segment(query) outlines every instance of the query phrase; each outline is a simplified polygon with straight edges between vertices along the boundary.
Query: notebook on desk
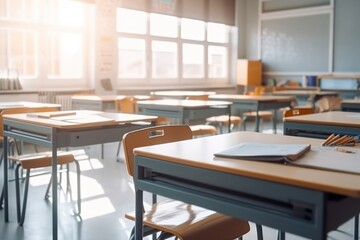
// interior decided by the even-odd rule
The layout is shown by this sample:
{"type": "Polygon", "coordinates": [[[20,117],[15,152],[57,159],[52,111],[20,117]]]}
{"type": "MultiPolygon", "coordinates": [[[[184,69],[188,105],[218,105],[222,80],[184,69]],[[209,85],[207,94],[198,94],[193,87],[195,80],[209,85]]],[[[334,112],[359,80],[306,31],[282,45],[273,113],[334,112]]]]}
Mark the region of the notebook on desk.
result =
{"type": "Polygon", "coordinates": [[[214,156],[219,157],[237,159],[274,162],[282,162],[296,166],[326,170],[342,172],[356,174],[360,174],[360,147],[332,147],[320,146],[312,147],[307,144],[275,144],[253,143],[243,143],[214,154],[214,156]]]}
{"type": "Polygon", "coordinates": [[[276,162],[287,161],[294,161],[298,159],[311,149],[311,144],[276,144],[258,143],[254,143],[250,142],[248,143],[243,143],[214,154],[215,157],[236,158],[249,160],[268,161],[276,162]]]}

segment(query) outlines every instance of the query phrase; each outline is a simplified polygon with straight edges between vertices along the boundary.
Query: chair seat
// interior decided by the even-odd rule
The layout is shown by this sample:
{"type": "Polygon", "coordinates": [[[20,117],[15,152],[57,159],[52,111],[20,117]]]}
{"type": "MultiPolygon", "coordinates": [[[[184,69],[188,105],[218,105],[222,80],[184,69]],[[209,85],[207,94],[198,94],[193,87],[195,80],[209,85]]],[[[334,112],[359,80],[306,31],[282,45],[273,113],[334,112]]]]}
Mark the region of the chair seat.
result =
{"type": "MultiPolygon", "coordinates": [[[[213,211],[196,206],[187,204],[180,201],[167,200],[160,203],[154,204],[151,209],[146,210],[144,214],[143,223],[146,226],[170,233],[178,237],[182,240],[197,240],[201,239],[212,240],[230,240],[235,239],[249,232],[250,228],[248,222],[213,212],[213,211]]],[[[125,215],[125,217],[135,222],[135,213],[133,212],[125,215]]]]}
{"type": "MultiPolygon", "coordinates": [[[[49,150],[49,152],[34,153],[15,156],[9,156],[9,160],[15,161],[21,164],[22,169],[27,169],[38,168],[47,167],[51,166],[52,158],[52,154],[49,150]]],[[[70,163],[75,161],[75,157],[72,153],[59,151],[57,153],[57,158],[58,164],[65,164],[70,163]]]]}
{"type": "Polygon", "coordinates": [[[192,132],[193,136],[211,135],[215,135],[217,134],[217,130],[216,127],[209,125],[191,125],[190,128],[192,132]]]}
{"type": "MultiPolygon", "coordinates": [[[[259,117],[265,119],[271,119],[273,116],[273,112],[271,111],[259,111],[258,114],[259,117]]],[[[257,115],[256,111],[250,111],[252,112],[247,112],[243,113],[243,116],[246,117],[256,117],[257,115]]]]}
{"type": "MultiPolygon", "coordinates": [[[[214,116],[206,119],[207,122],[212,123],[221,123],[225,125],[228,125],[229,121],[229,116],[227,115],[222,115],[220,116],[214,116]]],[[[238,116],[230,116],[230,124],[237,125],[239,125],[241,122],[242,121],[240,117],[238,116]]]]}

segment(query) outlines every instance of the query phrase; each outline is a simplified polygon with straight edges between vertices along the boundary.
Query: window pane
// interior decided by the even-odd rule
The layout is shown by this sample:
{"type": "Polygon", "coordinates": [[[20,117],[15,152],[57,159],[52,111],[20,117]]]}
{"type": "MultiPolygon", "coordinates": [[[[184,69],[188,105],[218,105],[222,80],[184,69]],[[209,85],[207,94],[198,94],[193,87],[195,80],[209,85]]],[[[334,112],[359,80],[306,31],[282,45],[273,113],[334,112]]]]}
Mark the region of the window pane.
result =
{"type": "Polygon", "coordinates": [[[82,37],[80,34],[62,33],[54,33],[49,33],[48,38],[49,47],[48,54],[49,62],[48,69],[48,73],[49,77],[79,78],[82,77],[83,69],[83,48],[82,37]]]}
{"type": "Polygon", "coordinates": [[[209,42],[226,43],[228,42],[228,28],[226,25],[222,24],[212,23],[208,23],[207,28],[207,39],[209,42]]]}
{"type": "Polygon", "coordinates": [[[119,8],[117,10],[117,31],[119,32],[132,33],[144,34],[147,32],[146,30],[147,14],[144,12],[134,10],[119,8]]]}
{"type": "Polygon", "coordinates": [[[38,18],[39,12],[39,0],[0,0],[0,17],[4,17],[12,19],[19,19],[34,20],[38,18]]]}
{"type": "Polygon", "coordinates": [[[214,78],[218,77],[219,78],[223,78],[227,76],[226,72],[227,68],[227,63],[226,59],[227,59],[226,49],[225,47],[213,46],[209,46],[208,51],[208,59],[209,77],[214,78]]]}
{"type": "Polygon", "coordinates": [[[202,21],[187,19],[183,18],[181,21],[181,38],[186,39],[203,41],[205,38],[205,23],[202,21]]]}
{"type": "Polygon", "coordinates": [[[156,14],[152,13],[151,15],[150,13],[150,31],[151,35],[157,36],[172,37],[174,38],[178,36],[178,31],[177,18],[175,17],[164,15],[156,14]]]}
{"type": "Polygon", "coordinates": [[[186,78],[199,78],[204,76],[204,48],[202,45],[190,44],[183,44],[183,77],[186,78]]]}
{"type": "Polygon", "coordinates": [[[7,57],[6,53],[7,53],[6,49],[7,43],[7,35],[5,30],[0,29],[0,68],[6,67],[7,65],[7,57]]]}
{"type": "Polygon", "coordinates": [[[152,44],[152,74],[154,78],[173,78],[177,77],[177,43],[158,41],[153,41],[152,44]]]}
{"type": "Polygon", "coordinates": [[[1,40],[4,40],[4,45],[1,44],[1,49],[6,50],[1,52],[0,62],[4,63],[6,67],[13,69],[17,71],[20,77],[34,77],[36,74],[36,57],[35,53],[37,48],[35,40],[36,36],[34,32],[25,31],[5,30],[0,31],[1,35],[1,40]]]}
{"type": "Polygon", "coordinates": [[[6,15],[6,0],[0,0],[0,15],[1,19],[3,16],[5,19],[6,15]]]}
{"type": "Polygon", "coordinates": [[[47,19],[48,24],[54,24],[63,26],[67,26],[78,27],[83,26],[84,10],[85,5],[79,1],[57,0],[47,1],[48,6],[46,7],[47,11],[45,11],[47,19]]]}
{"type": "Polygon", "coordinates": [[[145,40],[140,39],[124,38],[119,38],[118,42],[119,56],[119,71],[118,76],[121,78],[145,78],[146,69],[145,46],[145,40]]]}

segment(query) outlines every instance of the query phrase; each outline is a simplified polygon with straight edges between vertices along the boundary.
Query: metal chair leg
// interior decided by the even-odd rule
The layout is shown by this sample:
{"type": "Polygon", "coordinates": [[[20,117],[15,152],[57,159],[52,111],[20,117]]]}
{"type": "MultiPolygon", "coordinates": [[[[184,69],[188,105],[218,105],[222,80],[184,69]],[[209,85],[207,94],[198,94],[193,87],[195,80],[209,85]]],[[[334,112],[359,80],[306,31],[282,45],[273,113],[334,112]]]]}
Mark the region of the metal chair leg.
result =
{"type": "Polygon", "coordinates": [[[81,188],[80,175],[81,177],[80,171],[80,167],[79,162],[75,160],[74,162],[76,166],[77,176],[77,205],[78,203],[77,215],[80,215],[81,213],[81,188]]]}
{"type": "Polygon", "coordinates": [[[119,161],[117,158],[119,157],[121,145],[121,141],[120,143],[119,141],[116,154],[116,160],[119,161]]]}
{"type": "Polygon", "coordinates": [[[52,176],[51,176],[48,184],[47,187],[44,198],[46,199],[50,197],[49,193],[51,185],[52,185],[52,176]]]}
{"type": "Polygon", "coordinates": [[[359,215],[356,215],[354,218],[354,240],[358,240],[359,234],[359,215]]]}
{"type": "Polygon", "coordinates": [[[276,239],[281,240],[285,240],[285,232],[284,232],[280,230],[278,230],[278,238],[276,239]]]}
{"type": "Polygon", "coordinates": [[[263,236],[262,225],[256,224],[257,236],[258,240],[263,240],[263,236]]]}
{"type": "Polygon", "coordinates": [[[17,216],[18,223],[20,226],[24,226],[23,225],[25,218],[27,202],[28,191],[30,178],[30,169],[26,169],[25,186],[23,196],[23,200],[22,207],[21,209],[20,196],[20,191],[19,180],[20,182],[19,173],[19,169],[21,165],[19,163],[16,167],[15,176],[16,196],[17,216]]]}
{"type": "Polygon", "coordinates": [[[3,186],[0,198],[0,209],[3,209],[4,193],[4,188],[3,186]]]}

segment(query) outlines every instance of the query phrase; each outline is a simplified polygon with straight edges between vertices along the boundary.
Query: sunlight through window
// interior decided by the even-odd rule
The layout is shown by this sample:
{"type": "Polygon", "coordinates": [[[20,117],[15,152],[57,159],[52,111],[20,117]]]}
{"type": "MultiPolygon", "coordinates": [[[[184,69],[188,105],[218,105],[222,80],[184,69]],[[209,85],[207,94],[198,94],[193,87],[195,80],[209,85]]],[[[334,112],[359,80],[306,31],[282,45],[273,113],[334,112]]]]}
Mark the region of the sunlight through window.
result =
{"type": "Polygon", "coordinates": [[[105,215],[110,214],[115,212],[115,209],[108,197],[100,197],[102,198],[97,198],[92,200],[84,201],[82,203],[82,213],[81,215],[83,220],[85,220],[105,215]]]}
{"type": "Polygon", "coordinates": [[[134,10],[119,8],[117,10],[117,31],[127,33],[132,33],[145,34],[147,30],[146,23],[147,18],[147,14],[144,12],[134,10]]]}

